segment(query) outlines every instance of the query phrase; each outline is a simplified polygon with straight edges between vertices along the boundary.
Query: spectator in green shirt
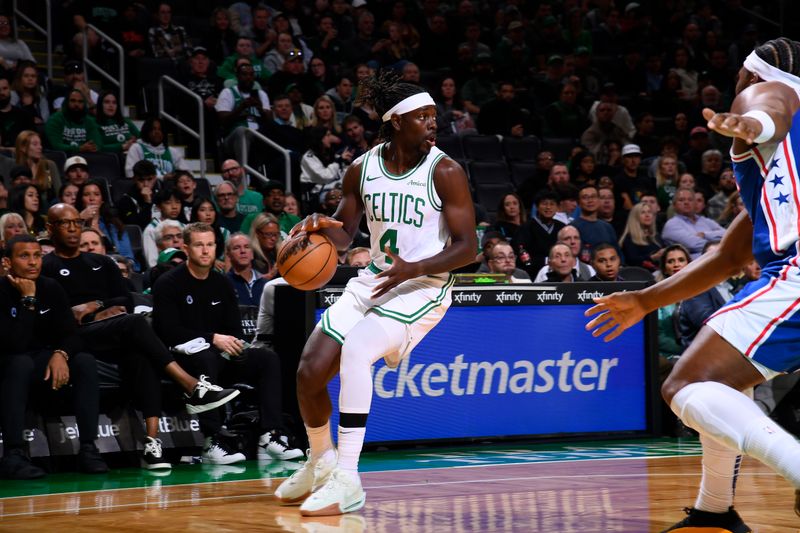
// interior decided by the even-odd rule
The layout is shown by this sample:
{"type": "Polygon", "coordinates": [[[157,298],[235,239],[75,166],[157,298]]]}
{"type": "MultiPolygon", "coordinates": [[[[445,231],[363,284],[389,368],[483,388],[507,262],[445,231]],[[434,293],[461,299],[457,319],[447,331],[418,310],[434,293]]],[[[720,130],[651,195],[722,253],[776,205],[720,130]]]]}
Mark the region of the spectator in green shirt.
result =
{"type": "Polygon", "coordinates": [[[245,215],[262,212],[264,200],[261,193],[249,189],[246,184],[244,168],[234,159],[228,159],[223,162],[221,169],[223,179],[228,180],[236,186],[238,197],[237,211],[245,215]]]}
{"type": "Polygon", "coordinates": [[[86,152],[96,152],[102,145],[102,136],[94,118],[87,113],[86,103],[83,93],[76,89],[71,89],[67,96],[67,104],[59,111],[50,116],[46,124],[46,136],[51,148],[69,153],[86,152]]]}
{"type": "Polygon", "coordinates": [[[101,151],[117,153],[126,152],[131,145],[135,142],[140,135],[140,131],[131,120],[123,116],[116,95],[110,91],[105,91],[100,96],[97,111],[97,124],[102,136],[102,144],[101,151]]]}
{"type": "MultiPolygon", "coordinates": [[[[282,239],[286,239],[291,228],[301,220],[298,216],[287,213],[285,210],[286,197],[284,185],[280,182],[271,179],[263,189],[263,204],[265,213],[270,213],[276,217],[278,221],[282,239]]],[[[258,213],[248,215],[242,223],[241,230],[244,233],[249,233],[252,222],[258,215],[258,213]]]]}

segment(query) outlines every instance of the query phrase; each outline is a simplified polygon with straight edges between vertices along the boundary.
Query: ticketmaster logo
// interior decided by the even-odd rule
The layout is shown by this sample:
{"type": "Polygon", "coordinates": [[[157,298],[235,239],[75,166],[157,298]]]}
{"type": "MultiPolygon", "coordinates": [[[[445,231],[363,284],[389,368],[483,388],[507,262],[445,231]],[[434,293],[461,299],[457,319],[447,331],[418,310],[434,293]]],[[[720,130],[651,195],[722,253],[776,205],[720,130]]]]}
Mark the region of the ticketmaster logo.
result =
{"type": "Polygon", "coordinates": [[[588,300],[593,300],[594,298],[598,298],[604,296],[604,293],[600,291],[585,291],[585,290],[578,293],[577,295],[580,302],[584,302],[588,300]]]}
{"type": "Polygon", "coordinates": [[[523,296],[522,293],[516,292],[510,292],[508,293],[504,291],[496,294],[496,302],[503,303],[512,301],[516,303],[520,302],[523,296]]]}
{"type": "Polygon", "coordinates": [[[477,303],[481,302],[482,295],[478,293],[472,292],[469,293],[465,292],[456,292],[453,296],[453,300],[458,303],[468,302],[477,303]]]}
{"type": "Polygon", "coordinates": [[[568,351],[563,353],[560,359],[544,359],[536,362],[528,360],[464,362],[464,354],[456,355],[449,364],[439,362],[428,364],[411,364],[410,358],[404,359],[399,367],[393,369],[383,366],[376,373],[373,366],[374,391],[379,397],[389,399],[407,396],[416,397],[424,396],[437,397],[447,394],[455,396],[468,396],[472,395],[548,393],[554,390],[562,392],[585,392],[606,390],[610,373],[619,363],[618,358],[596,360],[589,358],[575,360],[568,351]]]}

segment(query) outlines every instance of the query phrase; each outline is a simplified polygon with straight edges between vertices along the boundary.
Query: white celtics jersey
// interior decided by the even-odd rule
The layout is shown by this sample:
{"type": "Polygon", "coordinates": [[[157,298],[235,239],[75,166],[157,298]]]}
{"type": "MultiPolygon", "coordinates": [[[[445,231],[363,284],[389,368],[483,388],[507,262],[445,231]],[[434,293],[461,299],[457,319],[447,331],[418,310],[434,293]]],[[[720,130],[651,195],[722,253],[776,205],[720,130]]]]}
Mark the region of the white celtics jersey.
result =
{"type": "Polygon", "coordinates": [[[391,259],[383,252],[387,246],[405,261],[417,261],[431,257],[443,250],[450,235],[442,214],[442,202],[436,192],[433,179],[435,165],[447,155],[435,146],[414,168],[401,175],[394,175],[385,168],[381,154],[385,147],[385,143],[373,148],[362,157],[363,164],[360,179],[360,190],[370,233],[372,270],[381,271],[391,266],[391,259]]]}

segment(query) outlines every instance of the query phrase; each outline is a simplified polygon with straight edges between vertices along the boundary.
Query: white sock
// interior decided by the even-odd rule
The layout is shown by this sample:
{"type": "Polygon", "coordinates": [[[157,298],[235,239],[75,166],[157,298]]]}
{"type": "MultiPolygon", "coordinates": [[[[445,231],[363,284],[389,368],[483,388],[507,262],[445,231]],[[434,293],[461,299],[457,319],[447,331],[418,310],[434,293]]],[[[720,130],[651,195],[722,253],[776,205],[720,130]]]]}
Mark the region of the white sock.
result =
{"type": "Polygon", "coordinates": [[[707,435],[701,435],[700,439],[703,447],[702,470],[702,479],[694,507],[699,510],[715,513],[725,513],[733,504],[735,485],[742,456],[735,451],[717,442],[707,435]]]}
{"type": "Polygon", "coordinates": [[[690,384],[681,389],[673,398],[671,408],[685,424],[729,447],[759,460],[787,479],[796,488],[800,487],[800,443],[761,411],[751,399],[732,388],[717,382],[700,382],[690,384]]]}
{"type": "Polygon", "coordinates": [[[362,450],[366,429],[365,427],[351,427],[345,428],[338,426],[338,459],[337,466],[342,470],[349,472],[353,474],[357,474],[360,454],[362,450]]]}
{"type": "Polygon", "coordinates": [[[330,423],[326,422],[324,425],[316,428],[305,426],[309,441],[310,451],[310,455],[309,459],[313,460],[317,459],[329,450],[333,450],[333,445],[330,428],[330,423]]]}

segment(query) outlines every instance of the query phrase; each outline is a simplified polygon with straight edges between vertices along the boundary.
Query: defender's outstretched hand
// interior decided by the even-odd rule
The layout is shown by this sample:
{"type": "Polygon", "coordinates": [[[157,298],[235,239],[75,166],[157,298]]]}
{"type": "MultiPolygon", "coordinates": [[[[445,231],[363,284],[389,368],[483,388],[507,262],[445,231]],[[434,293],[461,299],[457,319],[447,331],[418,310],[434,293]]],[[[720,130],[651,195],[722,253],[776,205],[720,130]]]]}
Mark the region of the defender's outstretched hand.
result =
{"type": "Polygon", "coordinates": [[[742,139],[748,144],[753,144],[762,131],[762,126],[760,122],[753,118],[734,113],[715,113],[711,108],[704,108],[702,113],[708,124],[708,128],[722,135],[730,137],[742,139]]]}
{"type": "Polygon", "coordinates": [[[591,331],[594,337],[599,337],[608,332],[604,339],[606,343],[619,336],[624,331],[644,318],[648,312],[642,302],[639,291],[631,292],[620,292],[594,299],[596,305],[586,311],[584,315],[588,317],[598,315],[584,326],[587,331],[591,331]]]}

